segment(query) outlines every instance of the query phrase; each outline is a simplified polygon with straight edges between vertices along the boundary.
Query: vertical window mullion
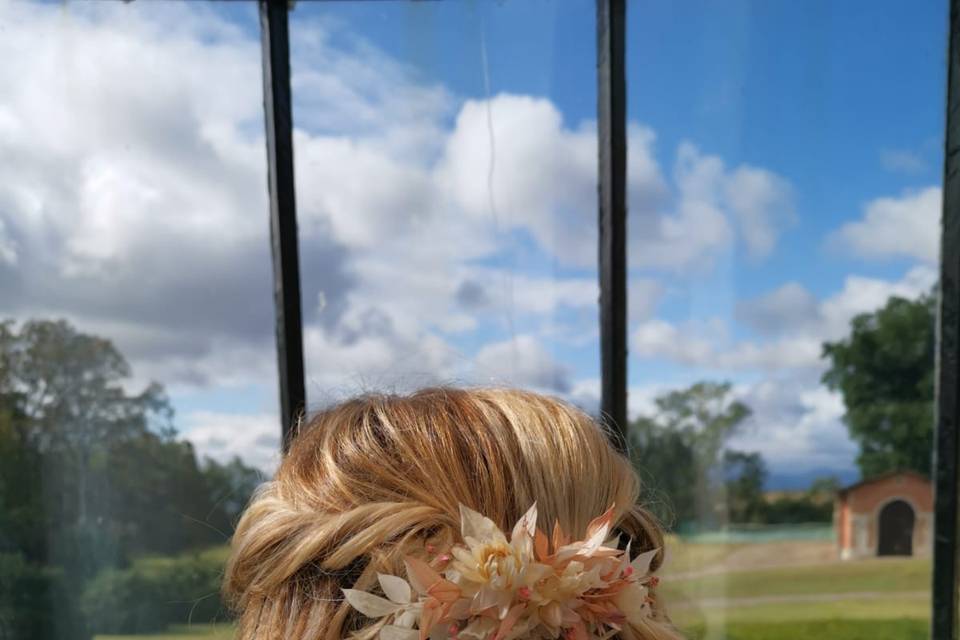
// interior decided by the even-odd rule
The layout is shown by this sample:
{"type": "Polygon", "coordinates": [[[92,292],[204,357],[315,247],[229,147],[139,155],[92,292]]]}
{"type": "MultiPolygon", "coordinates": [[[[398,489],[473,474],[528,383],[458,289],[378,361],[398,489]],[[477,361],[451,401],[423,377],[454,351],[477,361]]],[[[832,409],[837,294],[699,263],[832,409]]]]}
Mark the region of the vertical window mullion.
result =
{"type": "Polygon", "coordinates": [[[601,413],[604,419],[624,437],[627,429],[627,271],[626,248],[626,89],[625,58],[626,0],[596,0],[597,30],[598,128],[599,158],[599,231],[600,335],[601,367],[601,413]]]}
{"type": "Polygon", "coordinates": [[[281,425],[284,452],[305,407],[305,392],[300,281],[294,179],[288,21],[288,0],[260,0],[260,13],[263,77],[272,259],[273,264],[277,354],[278,358],[281,425]]]}
{"type": "Polygon", "coordinates": [[[952,0],[950,9],[949,48],[941,258],[938,324],[935,468],[935,506],[932,613],[932,639],[937,640],[956,640],[958,632],[958,519],[958,488],[960,481],[958,466],[958,421],[960,417],[960,0],[952,0]]]}

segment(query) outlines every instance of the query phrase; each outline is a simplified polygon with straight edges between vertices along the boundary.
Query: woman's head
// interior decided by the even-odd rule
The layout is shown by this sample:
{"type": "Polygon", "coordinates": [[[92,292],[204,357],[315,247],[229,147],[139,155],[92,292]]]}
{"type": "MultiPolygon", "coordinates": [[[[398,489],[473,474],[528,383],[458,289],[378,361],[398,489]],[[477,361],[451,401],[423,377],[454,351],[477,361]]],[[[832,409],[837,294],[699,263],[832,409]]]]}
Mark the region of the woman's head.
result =
{"type": "MultiPolygon", "coordinates": [[[[541,529],[551,528],[555,522],[575,537],[582,534],[590,521],[614,504],[616,528],[631,537],[633,552],[662,547],[662,533],[653,519],[636,504],[640,484],[628,461],[611,446],[606,435],[587,415],[559,400],[513,389],[427,389],[409,396],[365,395],[317,414],[294,440],[273,481],[263,487],[244,514],[235,533],[224,589],[239,615],[239,639],[273,640],[338,639],[363,630],[369,621],[343,601],[342,588],[370,589],[380,573],[403,575],[403,557],[421,554],[429,545],[440,549],[454,543],[460,528],[459,504],[480,512],[506,530],[536,501],[541,529]]],[[[648,628],[637,630],[642,638],[675,637],[656,606],[648,628]]]]}

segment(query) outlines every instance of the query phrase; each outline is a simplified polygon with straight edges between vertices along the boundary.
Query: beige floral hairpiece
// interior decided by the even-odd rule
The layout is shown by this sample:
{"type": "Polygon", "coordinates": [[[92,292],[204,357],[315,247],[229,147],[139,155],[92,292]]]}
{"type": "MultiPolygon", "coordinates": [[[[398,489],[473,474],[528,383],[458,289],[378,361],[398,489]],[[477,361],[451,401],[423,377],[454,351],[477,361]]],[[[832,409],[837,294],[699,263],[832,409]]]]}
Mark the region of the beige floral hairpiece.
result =
{"type": "Polygon", "coordinates": [[[613,507],[589,524],[585,540],[571,542],[556,524],[551,538],[536,528],[537,510],[535,503],[514,527],[509,541],[493,521],[464,506],[460,505],[462,541],[429,563],[411,556],[405,559],[407,579],[379,573],[379,582],[386,598],[355,589],[343,589],[346,600],[364,616],[384,619],[379,634],[381,640],[513,640],[517,638],[556,639],[562,635],[566,640],[604,640],[623,630],[625,623],[637,624],[651,615],[649,588],[659,581],[648,570],[658,548],[642,553],[630,562],[629,543],[626,550],[616,549],[616,538],[608,539],[613,517],[613,507]]]}

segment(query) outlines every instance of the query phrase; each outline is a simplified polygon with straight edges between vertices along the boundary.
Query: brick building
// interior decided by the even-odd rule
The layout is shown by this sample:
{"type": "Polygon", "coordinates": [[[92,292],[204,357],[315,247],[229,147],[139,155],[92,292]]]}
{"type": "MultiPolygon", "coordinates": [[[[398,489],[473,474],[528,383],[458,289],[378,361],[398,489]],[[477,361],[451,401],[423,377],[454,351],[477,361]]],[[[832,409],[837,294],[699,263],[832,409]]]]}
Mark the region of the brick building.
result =
{"type": "Polygon", "coordinates": [[[933,514],[933,491],[931,481],[919,473],[905,471],[886,474],[863,481],[840,490],[835,503],[834,520],[841,557],[845,559],[884,555],[918,555],[929,554],[932,548],[933,514]]]}

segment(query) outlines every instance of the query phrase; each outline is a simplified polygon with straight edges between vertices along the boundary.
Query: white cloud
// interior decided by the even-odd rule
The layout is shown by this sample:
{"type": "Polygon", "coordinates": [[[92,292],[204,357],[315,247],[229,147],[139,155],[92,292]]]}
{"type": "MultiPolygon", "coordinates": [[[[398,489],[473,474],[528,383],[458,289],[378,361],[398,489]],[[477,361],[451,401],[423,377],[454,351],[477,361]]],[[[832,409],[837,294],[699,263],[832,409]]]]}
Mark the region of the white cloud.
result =
{"type": "Polygon", "coordinates": [[[631,237],[630,256],[634,266],[652,266],[675,271],[704,270],[716,256],[730,249],[738,235],[750,256],[756,259],[764,258],[772,251],[782,233],[793,221],[792,190],[786,180],[767,170],[743,164],[729,171],[720,157],[702,153],[693,143],[685,142],[678,146],[673,174],[676,192],[665,210],[661,203],[655,203],[655,211],[641,204],[638,212],[631,199],[631,216],[628,229],[631,237]]]}
{"type": "Polygon", "coordinates": [[[739,229],[748,253],[752,258],[766,258],[773,250],[780,236],[786,228],[796,221],[792,203],[792,189],[784,179],[769,171],[755,167],[741,166],[731,173],[727,180],[724,195],[739,224],[739,229]]]}
{"type": "Polygon", "coordinates": [[[726,327],[719,321],[699,325],[691,324],[679,327],[663,320],[654,319],[637,326],[631,334],[630,352],[641,358],[661,358],[684,365],[723,371],[750,370],[775,370],[786,368],[816,366],[820,352],[820,345],[817,340],[804,337],[794,337],[763,343],[747,341],[731,342],[726,334],[726,327]]]}
{"type": "Polygon", "coordinates": [[[15,266],[17,261],[17,251],[16,246],[11,238],[7,234],[4,222],[0,218],[0,261],[5,262],[11,266],[15,266]]]}
{"type": "Polygon", "coordinates": [[[793,377],[787,376],[742,386],[736,390],[738,397],[754,411],[752,415],[730,444],[732,448],[749,451],[760,451],[769,468],[789,471],[793,473],[825,469],[846,470],[851,466],[858,450],[850,439],[841,418],[845,412],[841,396],[821,386],[815,377],[793,377]]]}
{"type": "Polygon", "coordinates": [[[474,377],[477,382],[484,384],[507,385],[517,386],[556,393],[568,393],[572,387],[569,368],[559,363],[547,349],[533,336],[521,335],[512,340],[485,345],[476,355],[474,377]]]}
{"type": "Polygon", "coordinates": [[[636,326],[631,333],[631,353],[642,358],[663,358],[680,364],[722,371],[801,369],[822,368],[821,353],[823,341],[840,339],[849,331],[849,322],[858,314],[875,310],[883,306],[890,296],[913,298],[929,291],[936,278],[935,272],[927,266],[917,266],[910,270],[897,282],[852,275],[845,278],[843,288],[837,293],[818,302],[810,292],[796,282],[788,283],[770,293],[753,300],[742,302],[737,309],[737,318],[765,336],[754,340],[731,341],[727,324],[721,319],[677,325],[660,319],[652,319],[636,326]]]}
{"type": "Polygon", "coordinates": [[[870,259],[899,258],[911,258],[934,264],[939,256],[941,201],[941,191],[939,187],[930,186],[917,191],[906,191],[899,196],[878,198],[866,203],[862,220],[845,224],[828,238],[828,243],[841,249],[849,250],[859,257],[870,259]]]}
{"type": "Polygon", "coordinates": [[[776,334],[805,329],[814,321],[819,313],[817,298],[798,282],[788,282],[771,292],[755,299],[743,301],[737,305],[736,318],[764,334],[776,334]]]}
{"type": "Polygon", "coordinates": [[[674,325],[661,319],[652,319],[637,326],[631,334],[630,352],[643,358],[663,357],[685,364],[704,364],[714,356],[713,342],[698,335],[696,330],[683,331],[674,325]]]}
{"type": "Polygon", "coordinates": [[[909,269],[900,280],[891,281],[854,275],[844,277],[842,290],[818,302],[804,286],[794,282],[786,283],[777,289],[758,298],[740,303],[737,310],[737,318],[764,335],[799,335],[823,340],[840,338],[848,332],[851,319],[858,314],[875,310],[883,306],[892,295],[912,299],[930,291],[936,280],[936,273],[932,268],[921,265],[909,269]]]}
{"type": "Polygon", "coordinates": [[[280,439],[281,427],[279,417],[274,414],[229,413],[208,411],[195,411],[184,416],[184,424],[190,440],[195,446],[198,456],[211,458],[221,463],[229,462],[233,457],[241,457],[245,463],[262,470],[268,475],[273,473],[280,461],[280,439]]]}

